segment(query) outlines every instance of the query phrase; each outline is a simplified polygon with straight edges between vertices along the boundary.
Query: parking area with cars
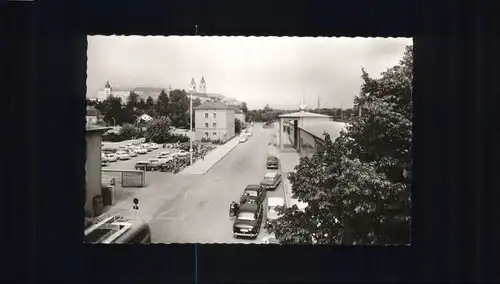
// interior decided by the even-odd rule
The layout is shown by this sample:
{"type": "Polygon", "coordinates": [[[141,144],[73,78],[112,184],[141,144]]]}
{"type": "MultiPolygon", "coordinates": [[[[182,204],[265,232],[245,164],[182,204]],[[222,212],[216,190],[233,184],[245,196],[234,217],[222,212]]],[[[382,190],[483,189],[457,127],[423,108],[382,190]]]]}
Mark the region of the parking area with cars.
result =
{"type": "MultiPolygon", "coordinates": [[[[125,187],[122,183],[122,172],[138,170],[144,172],[145,183],[145,187],[152,185],[157,185],[165,182],[169,175],[175,174],[183,168],[189,165],[190,159],[189,151],[185,148],[189,149],[189,145],[185,143],[173,143],[160,145],[153,143],[128,142],[124,143],[103,144],[102,149],[101,158],[102,160],[103,180],[113,180],[115,203],[132,196],[140,189],[136,187],[125,187]]],[[[193,156],[193,162],[205,155],[217,146],[207,143],[199,143],[194,147],[193,156]]]]}

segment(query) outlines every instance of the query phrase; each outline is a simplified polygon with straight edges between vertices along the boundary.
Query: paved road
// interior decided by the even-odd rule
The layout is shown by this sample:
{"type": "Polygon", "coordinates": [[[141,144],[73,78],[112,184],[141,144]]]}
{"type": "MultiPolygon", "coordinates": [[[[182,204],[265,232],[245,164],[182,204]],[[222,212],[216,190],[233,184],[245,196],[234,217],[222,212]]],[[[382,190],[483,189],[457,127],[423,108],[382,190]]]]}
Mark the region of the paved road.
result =
{"type": "MultiPolygon", "coordinates": [[[[208,172],[186,188],[185,193],[180,195],[177,199],[161,208],[150,223],[152,230],[152,241],[156,243],[260,243],[265,233],[263,229],[256,240],[240,239],[234,238],[232,234],[232,226],[234,219],[228,217],[230,201],[237,201],[247,185],[260,183],[266,171],[265,163],[270,141],[274,133],[273,129],[262,129],[259,125],[253,128],[254,134],[248,141],[239,145],[208,172]]],[[[281,184],[276,190],[268,192],[268,197],[277,196],[283,197],[283,189],[281,184]]]]}

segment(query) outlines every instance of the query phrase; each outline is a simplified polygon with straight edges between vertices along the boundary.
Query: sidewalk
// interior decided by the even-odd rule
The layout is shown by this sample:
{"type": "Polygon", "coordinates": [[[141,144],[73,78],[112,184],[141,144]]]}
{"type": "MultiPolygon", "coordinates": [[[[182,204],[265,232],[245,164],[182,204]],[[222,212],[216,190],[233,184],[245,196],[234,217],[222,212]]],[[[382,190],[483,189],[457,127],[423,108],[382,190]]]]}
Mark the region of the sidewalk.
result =
{"type": "MultiPolygon", "coordinates": [[[[288,173],[295,171],[294,167],[299,164],[300,159],[300,155],[292,146],[288,139],[284,139],[284,150],[282,152],[279,148],[278,142],[275,147],[274,144],[270,145],[268,151],[269,154],[277,157],[280,161],[282,176],[283,187],[285,199],[285,205],[289,207],[290,201],[292,198],[291,185],[288,179],[288,173]]],[[[284,138],[286,134],[283,134],[284,138]]]]}
{"type": "Polygon", "coordinates": [[[204,158],[197,161],[192,165],[187,167],[178,174],[185,175],[202,175],[206,173],[239,144],[239,136],[236,136],[224,144],[219,146],[207,154],[204,158]]]}
{"type": "Polygon", "coordinates": [[[118,202],[112,206],[108,207],[105,213],[108,216],[119,212],[121,216],[132,218],[137,217],[147,222],[151,221],[154,217],[154,214],[170,200],[174,200],[177,196],[183,192],[186,187],[197,180],[197,176],[185,177],[187,176],[181,177],[172,175],[167,178],[164,183],[150,185],[147,187],[139,189],[134,189],[137,191],[125,199],[118,202]],[[139,203],[139,210],[135,213],[133,207],[133,199],[138,197],[139,203]]]}

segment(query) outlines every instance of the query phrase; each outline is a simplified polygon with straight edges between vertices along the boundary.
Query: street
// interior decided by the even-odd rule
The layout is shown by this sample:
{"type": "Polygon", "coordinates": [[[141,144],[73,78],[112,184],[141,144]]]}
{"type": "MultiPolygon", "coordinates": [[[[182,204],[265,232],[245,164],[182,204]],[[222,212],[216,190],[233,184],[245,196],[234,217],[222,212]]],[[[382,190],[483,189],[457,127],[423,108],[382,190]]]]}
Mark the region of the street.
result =
{"type": "MultiPolygon", "coordinates": [[[[256,240],[233,238],[232,227],[234,219],[229,217],[229,206],[232,201],[238,201],[246,186],[250,184],[260,184],[267,170],[265,164],[270,142],[274,133],[273,129],[263,129],[259,127],[254,127],[253,136],[249,138],[247,142],[242,143],[229,153],[208,172],[186,187],[183,194],[179,195],[177,199],[164,205],[155,215],[150,224],[152,232],[152,242],[157,243],[260,243],[265,233],[263,228],[256,240]]],[[[275,191],[268,191],[267,197],[284,196],[282,182],[275,191]]],[[[175,176],[182,179],[182,174],[175,176]]]]}

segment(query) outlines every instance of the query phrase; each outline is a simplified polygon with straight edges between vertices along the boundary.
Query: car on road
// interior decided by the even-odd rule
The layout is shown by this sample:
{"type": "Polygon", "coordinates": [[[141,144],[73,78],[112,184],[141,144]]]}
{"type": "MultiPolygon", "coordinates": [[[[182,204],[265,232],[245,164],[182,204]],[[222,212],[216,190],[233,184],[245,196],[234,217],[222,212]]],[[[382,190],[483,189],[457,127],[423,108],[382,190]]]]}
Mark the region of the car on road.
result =
{"type": "Polygon", "coordinates": [[[267,157],[266,166],[267,169],[279,169],[279,159],[276,157],[271,155],[267,157]]]}
{"type": "Polygon", "coordinates": [[[251,203],[257,203],[261,204],[265,200],[267,193],[265,189],[262,186],[258,185],[248,185],[245,189],[240,199],[240,204],[251,203]]]}
{"type": "Polygon", "coordinates": [[[147,149],[141,147],[137,147],[139,148],[136,148],[136,152],[139,154],[143,155],[147,153],[148,152],[147,149]]]}
{"type": "Polygon", "coordinates": [[[260,185],[266,189],[269,190],[274,190],[277,188],[281,181],[282,180],[281,175],[280,173],[276,172],[267,172],[264,177],[263,181],[261,181],[260,185]]]}
{"type": "Polygon", "coordinates": [[[117,151],[116,154],[119,160],[127,160],[131,159],[131,158],[127,151],[117,151]]]}
{"type": "Polygon", "coordinates": [[[107,154],[108,162],[116,162],[118,160],[118,156],[115,154],[107,154]]]}
{"type": "Polygon", "coordinates": [[[262,208],[262,204],[258,203],[248,203],[242,205],[239,209],[233,225],[233,235],[236,237],[244,237],[257,238],[259,234],[262,223],[263,217],[262,208]]]}
{"type": "Polygon", "coordinates": [[[136,163],[134,167],[137,170],[141,170],[145,171],[149,170],[150,166],[150,162],[148,161],[140,161],[136,163]]]}
{"type": "Polygon", "coordinates": [[[241,136],[239,142],[242,143],[246,142],[248,139],[247,140],[246,136],[241,136]]]}

